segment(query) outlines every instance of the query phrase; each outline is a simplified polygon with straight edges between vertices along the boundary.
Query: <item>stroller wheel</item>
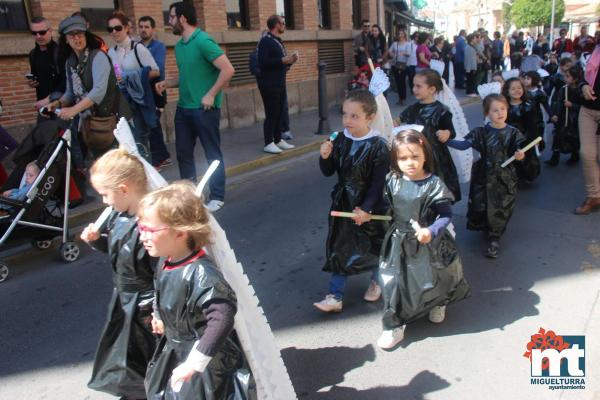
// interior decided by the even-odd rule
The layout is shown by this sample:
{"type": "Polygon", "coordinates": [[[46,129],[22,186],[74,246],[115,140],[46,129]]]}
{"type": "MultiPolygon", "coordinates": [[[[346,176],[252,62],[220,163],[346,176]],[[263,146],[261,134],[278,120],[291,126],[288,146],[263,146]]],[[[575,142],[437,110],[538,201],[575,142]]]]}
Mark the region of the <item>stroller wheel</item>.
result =
{"type": "Polygon", "coordinates": [[[8,278],[9,274],[9,270],[8,266],[4,264],[0,264],[0,282],[2,282],[6,280],[8,278]]]}
{"type": "Polygon", "coordinates": [[[35,240],[31,242],[33,246],[34,247],[41,250],[46,249],[47,249],[51,246],[52,242],[52,240],[35,240]]]}
{"type": "Polygon", "coordinates": [[[60,250],[60,255],[63,260],[67,262],[74,262],[79,258],[80,252],[79,246],[74,242],[64,242],[60,247],[59,252],[60,250]]]}

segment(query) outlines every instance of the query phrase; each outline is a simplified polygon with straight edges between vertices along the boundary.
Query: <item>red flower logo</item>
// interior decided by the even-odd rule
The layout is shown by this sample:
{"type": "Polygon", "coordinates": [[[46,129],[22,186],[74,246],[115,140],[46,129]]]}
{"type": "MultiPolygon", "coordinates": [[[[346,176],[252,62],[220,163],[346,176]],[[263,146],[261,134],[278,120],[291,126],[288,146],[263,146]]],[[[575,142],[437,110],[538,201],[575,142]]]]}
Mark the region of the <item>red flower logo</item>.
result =
{"type": "MultiPolygon", "coordinates": [[[[522,356],[529,358],[532,362],[532,349],[538,349],[542,350],[551,349],[555,349],[560,352],[570,347],[569,343],[564,342],[562,336],[557,335],[551,330],[547,331],[540,327],[539,332],[531,336],[531,341],[527,345],[527,350],[522,356]]],[[[549,360],[545,357],[542,361],[542,370],[548,369],[549,365],[549,360]]],[[[561,362],[565,360],[562,358],[561,362]]]]}

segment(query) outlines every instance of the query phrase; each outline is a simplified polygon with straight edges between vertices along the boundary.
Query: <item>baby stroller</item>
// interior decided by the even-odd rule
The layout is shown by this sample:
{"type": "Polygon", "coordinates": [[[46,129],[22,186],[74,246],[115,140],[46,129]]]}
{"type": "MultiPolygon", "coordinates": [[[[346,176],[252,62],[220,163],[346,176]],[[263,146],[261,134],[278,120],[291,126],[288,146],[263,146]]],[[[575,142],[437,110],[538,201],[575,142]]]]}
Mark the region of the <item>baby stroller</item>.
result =
{"type": "MultiPolygon", "coordinates": [[[[37,131],[43,131],[50,139],[37,156],[33,154],[40,150],[34,146],[27,152],[27,137],[18,149],[14,160],[17,166],[1,189],[3,190],[18,186],[26,164],[35,159],[40,171],[23,200],[15,200],[0,196],[0,204],[10,207],[7,214],[0,216],[0,246],[4,245],[10,237],[16,240],[30,240],[33,246],[39,249],[49,248],[54,237],[61,236],[62,243],[58,252],[65,262],[74,262],[79,258],[80,252],[79,246],[71,240],[68,230],[69,199],[73,185],[68,183],[73,182],[71,175],[71,154],[70,150],[71,136],[71,130],[60,128],[60,123],[51,121],[42,128],[38,127],[37,131]]],[[[0,282],[7,280],[9,273],[9,269],[5,262],[0,261],[0,282]]]]}

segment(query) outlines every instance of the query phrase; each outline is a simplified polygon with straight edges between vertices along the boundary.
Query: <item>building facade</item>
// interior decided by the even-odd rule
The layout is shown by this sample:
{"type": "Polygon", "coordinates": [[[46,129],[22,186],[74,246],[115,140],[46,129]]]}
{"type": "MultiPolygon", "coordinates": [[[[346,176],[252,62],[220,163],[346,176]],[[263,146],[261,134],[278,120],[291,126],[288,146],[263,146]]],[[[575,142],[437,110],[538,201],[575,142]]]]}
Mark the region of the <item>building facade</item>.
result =
{"type": "MultiPolygon", "coordinates": [[[[318,105],[318,61],[327,61],[327,90],[329,104],[341,102],[350,75],[354,72],[352,42],[362,19],[368,19],[374,23],[379,20],[377,12],[384,12],[377,0],[193,0],[198,15],[199,27],[211,34],[222,47],[236,69],[235,76],[224,92],[221,127],[239,127],[249,125],[264,119],[263,105],[255,81],[248,68],[248,56],[254,49],[270,15],[277,14],[285,16],[288,27],[283,37],[289,52],[298,51],[301,59],[289,72],[287,80],[290,112],[295,113],[315,109],[318,105]]],[[[18,139],[31,130],[36,118],[34,107],[35,91],[28,86],[24,75],[29,72],[28,53],[34,46],[27,21],[34,16],[43,16],[51,22],[57,40],[57,28],[60,21],[79,9],[90,17],[92,31],[101,35],[110,46],[112,42],[105,32],[106,18],[115,9],[122,9],[133,21],[144,15],[150,15],[157,21],[158,39],[166,43],[168,50],[166,69],[167,79],[177,73],[173,47],[179,38],[171,33],[171,29],[165,22],[171,0],[0,0],[0,98],[5,109],[0,118],[0,124],[18,139]]],[[[174,109],[177,97],[177,89],[169,92],[169,103],[164,118],[168,133],[172,131],[174,109]]]]}

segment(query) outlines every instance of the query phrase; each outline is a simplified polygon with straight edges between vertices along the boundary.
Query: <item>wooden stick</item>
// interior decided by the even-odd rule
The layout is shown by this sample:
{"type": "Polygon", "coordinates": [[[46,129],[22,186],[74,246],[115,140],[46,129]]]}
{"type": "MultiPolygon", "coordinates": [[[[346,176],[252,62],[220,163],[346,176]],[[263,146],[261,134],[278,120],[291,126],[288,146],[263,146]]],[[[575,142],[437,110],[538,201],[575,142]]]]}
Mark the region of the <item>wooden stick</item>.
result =
{"type": "Polygon", "coordinates": [[[374,74],[375,69],[372,59],[369,57],[368,59],[367,57],[368,64],[370,68],[372,74],[373,72],[374,74]]]}
{"type": "MultiPolygon", "coordinates": [[[[521,149],[518,151],[526,152],[537,144],[542,141],[542,137],[538,137],[531,142],[521,149]]],[[[503,168],[510,164],[511,162],[515,160],[515,156],[513,155],[502,164],[501,167],[503,168]]]]}
{"type": "MultiPolygon", "coordinates": [[[[352,218],[357,216],[357,214],[349,212],[333,211],[329,214],[333,217],[337,217],[352,218]]],[[[388,221],[392,220],[392,216],[380,215],[372,215],[370,216],[372,220],[377,220],[388,221]]]]}

